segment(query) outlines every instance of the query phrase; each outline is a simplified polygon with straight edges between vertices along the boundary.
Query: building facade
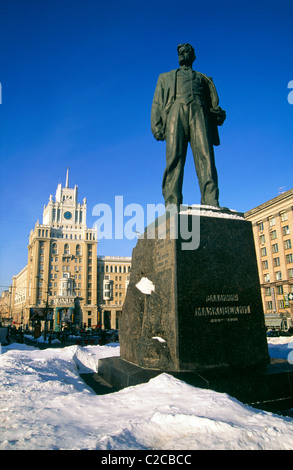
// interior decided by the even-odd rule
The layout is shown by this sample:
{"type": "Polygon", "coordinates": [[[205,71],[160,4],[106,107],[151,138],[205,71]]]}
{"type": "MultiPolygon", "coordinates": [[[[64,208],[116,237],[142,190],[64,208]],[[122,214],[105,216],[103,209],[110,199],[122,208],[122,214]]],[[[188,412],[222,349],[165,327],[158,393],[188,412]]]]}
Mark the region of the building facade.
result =
{"type": "Polygon", "coordinates": [[[6,291],[2,291],[0,298],[0,325],[5,326],[10,324],[11,304],[11,294],[10,290],[4,290],[6,291]]]}
{"type": "Polygon", "coordinates": [[[124,302],[128,285],[129,284],[131,264],[131,257],[123,257],[99,256],[97,262],[98,290],[99,319],[104,329],[118,329],[119,325],[119,317],[122,311],[122,306],[124,302]]]}
{"type": "Polygon", "coordinates": [[[11,312],[14,321],[26,325],[37,320],[46,320],[49,328],[59,331],[66,325],[75,326],[86,324],[96,325],[98,323],[97,292],[97,234],[96,229],[87,228],[86,219],[87,211],[86,198],[80,204],[77,199],[78,195],[77,186],[70,189],[67,171],[65,188],[60,182],[57,187],[55,198],[51,195],[48,204],[44,206],[42,223],[37,222],[29,236],[28,253],[28,264],[18,275],[13,277],[11,293],[12,301],[11,312]]]}
{"type": "Polygon", "coordinates": [[[265,318],[267,318],[267,324],[269,324],[269,317],[278,314],[280,318],[293,320],[293,189],[288,191],[245,213],[245,218],[252,222],[256,251],[265,318]]]}

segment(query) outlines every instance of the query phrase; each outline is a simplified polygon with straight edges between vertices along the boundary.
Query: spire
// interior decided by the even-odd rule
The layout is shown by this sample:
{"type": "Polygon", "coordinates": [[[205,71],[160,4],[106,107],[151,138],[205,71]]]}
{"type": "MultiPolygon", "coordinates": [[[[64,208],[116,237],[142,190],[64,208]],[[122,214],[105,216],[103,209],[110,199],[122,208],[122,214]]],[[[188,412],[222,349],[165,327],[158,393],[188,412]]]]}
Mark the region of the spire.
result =
{"type": "Polygon", "coordinates": [[[67,168],[66,179],[66,183],[65,187],[68,188],[69,186],[69,168],[67,168]]]}

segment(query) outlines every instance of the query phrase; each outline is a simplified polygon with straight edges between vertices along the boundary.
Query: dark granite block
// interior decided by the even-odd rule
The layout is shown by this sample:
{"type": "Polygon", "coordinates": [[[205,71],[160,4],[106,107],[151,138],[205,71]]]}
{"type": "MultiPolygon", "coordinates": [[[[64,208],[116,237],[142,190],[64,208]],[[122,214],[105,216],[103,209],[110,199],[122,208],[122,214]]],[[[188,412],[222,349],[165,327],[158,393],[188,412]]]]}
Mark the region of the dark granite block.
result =
{"type": "Polygon", "coordinates": [[[173,224],[177,219],[172,216],[166,219],[166,237],[161,237],[164,218],[159,219],[151,228],[147,228],[144,238],[139,239],[133,252],[131,276],[119,326],[119,334],[122,359],[148,369],[175,371],[194,371],[212,368],[239,367],[243,368],[257,364],[264,364],[269,361],[255,250],[251,224],[238,214],[224,214],[198,211],[189,213],[185,211],[179,216],[177,228],[178,238],[174,237],[173,224]],[[141,283],[146,286],[146,291],[141,287],[141,283]],[[185,238],[189,232],[190,240],[185,238]]]}

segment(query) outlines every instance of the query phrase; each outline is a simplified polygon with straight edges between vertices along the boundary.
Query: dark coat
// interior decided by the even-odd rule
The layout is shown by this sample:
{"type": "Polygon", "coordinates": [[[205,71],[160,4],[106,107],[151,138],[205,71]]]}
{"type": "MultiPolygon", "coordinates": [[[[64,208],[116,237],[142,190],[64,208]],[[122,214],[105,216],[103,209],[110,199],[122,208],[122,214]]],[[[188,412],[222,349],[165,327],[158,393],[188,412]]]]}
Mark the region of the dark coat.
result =
{"type": "MultiPolygon", "coordinates": [[[[176,98],[176,78],[178,69],[166,73],[160,74],[158,80],[154,95],[151,113],[151,129],[154,136],[157,140],[165,140],[165,131],[168,114],[176,98]]],[[[206,107],[210,124],[212,143],[216,146],[220,144],[219,136],[215,114],[209,111],[212,109],[218,109],[219,101],[218,95],[214,84],[212,78],[208,77],[202,73],[193,71],[202,82],[205,96],[203,97],[207,105],[206,107]]]]}

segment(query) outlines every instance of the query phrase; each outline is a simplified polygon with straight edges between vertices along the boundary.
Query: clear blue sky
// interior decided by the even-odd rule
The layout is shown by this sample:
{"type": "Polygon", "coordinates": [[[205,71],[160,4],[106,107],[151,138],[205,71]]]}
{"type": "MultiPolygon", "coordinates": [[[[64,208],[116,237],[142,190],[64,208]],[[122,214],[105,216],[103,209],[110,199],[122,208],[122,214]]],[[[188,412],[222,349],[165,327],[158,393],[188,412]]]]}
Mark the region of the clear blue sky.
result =
{"type": "MultiPolygon", "coordinates": [[[[88,204],[88,225],[92,226],[97,217],[92,217],[92,209],[97,203],[114,204],[115,195],[124,195],[124,204],[137,203],[145,207],[149,203],[163,203],[161,184],[165,163],[165,143],[155,141],[150,131],[150,111],[158,74],[178,66],[176,48],[179,43],[188,42],[194,46],[197,58],[193,68],[213,77],[220,97],[220,104],[227,113],[227,119],[220,131],[221,146],[215,148],[220,190],[220,203],[233,209],[246,211],[278,195],[279,188],[292,189],[293,106],[288,103],[288,82],[293,79],[293,0],[198,1],[148,0],[144,2],[137,0],[0,0],[0,80],[2,87],[0,150],[1,154],[1,199],[0,280],[1,290],[11,283],[11,277],[26,265],[28,237],[37,220],[42,220],[43,207],[60,182],[65,183],[66,168],[70,166],[70,185],[78,184],[80,202],[86,196],[88,204]]],[[[199,204],[200,196],[192,156],[189,149],[183,191],[184,203],[199,204]]],[[[100,240],[98,254],[129,256],[134,245],[133,241],[100,240]]]]}

